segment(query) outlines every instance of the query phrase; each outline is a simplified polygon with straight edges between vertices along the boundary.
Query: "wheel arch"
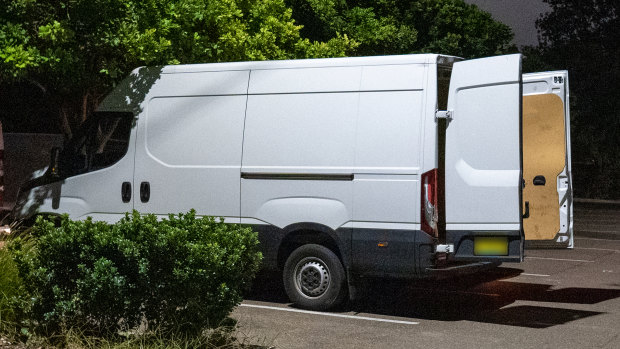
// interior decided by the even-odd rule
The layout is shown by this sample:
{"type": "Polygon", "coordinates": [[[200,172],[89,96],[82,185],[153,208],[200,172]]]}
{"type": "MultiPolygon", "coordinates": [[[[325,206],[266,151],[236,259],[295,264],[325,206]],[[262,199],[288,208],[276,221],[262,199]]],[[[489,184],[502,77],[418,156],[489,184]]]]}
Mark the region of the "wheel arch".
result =
{"type": "Polygon", "coordinates": [[[285,262],[292,252],[299,247],[308,244],[315,244],[323,246],[329,249],[337,255],[346,271],[348,269],[350,254],[350,240],[348,245],[347,238],[339,235],[336,231],[324,225],[317,223],[304,222],[292,224],[284,228],[284,235],[278,249],[277,258],[277,266],[279,270],[283,270],[285,262]]]}

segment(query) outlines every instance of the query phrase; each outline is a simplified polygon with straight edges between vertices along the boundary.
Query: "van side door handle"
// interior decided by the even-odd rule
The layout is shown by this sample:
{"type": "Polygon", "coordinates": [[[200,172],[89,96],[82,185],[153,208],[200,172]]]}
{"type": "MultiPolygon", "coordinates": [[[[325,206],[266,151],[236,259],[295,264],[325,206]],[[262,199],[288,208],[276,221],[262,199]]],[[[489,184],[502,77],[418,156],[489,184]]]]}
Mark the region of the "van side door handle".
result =
{"type": "Polygon", "coordinates": [[[121,194],[123,203],[127,203],[130,202],[132,193],[131,192],[131,183],[129,182],[123,182],[122,185],[121,190],[121,194]]]}
{"type": "Polygon", "coordinates": [[[150,183],[148,182],[142,182],[140,185],[140,196],[141,202],[145,203],[149,201],[150,197],[150,183]]]}

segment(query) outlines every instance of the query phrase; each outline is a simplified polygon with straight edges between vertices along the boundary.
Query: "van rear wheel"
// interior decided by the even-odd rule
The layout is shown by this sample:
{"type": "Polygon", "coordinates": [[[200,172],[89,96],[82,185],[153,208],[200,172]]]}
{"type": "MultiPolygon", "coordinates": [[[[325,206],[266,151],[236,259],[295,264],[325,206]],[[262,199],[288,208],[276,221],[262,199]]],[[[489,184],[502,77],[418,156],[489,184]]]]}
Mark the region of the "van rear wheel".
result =
{"type": "Polygon", "coordinates": [[[308,244],[300,247],[293,251],[287,260],[284,267],[283,278],[285,290],[290,300],[300,307],[313,310],[326,310],[341,304],[347,293],[346,275],[343,266],[336,254],[324,246],[313,244],[308,244]]]}

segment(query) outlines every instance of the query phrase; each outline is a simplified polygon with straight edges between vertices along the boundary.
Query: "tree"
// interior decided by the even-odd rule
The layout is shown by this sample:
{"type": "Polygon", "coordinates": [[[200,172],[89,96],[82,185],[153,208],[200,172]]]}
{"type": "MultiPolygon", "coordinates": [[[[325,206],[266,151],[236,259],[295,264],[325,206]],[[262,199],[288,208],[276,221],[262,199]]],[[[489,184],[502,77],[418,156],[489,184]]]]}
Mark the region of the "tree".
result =
{"type": "Polygon", "coordinates": [[[173,0],[169,1],[147,0],[3,0],[0,9],[0,85],[26,81],[41,90],[50,107],[58,111],[62,131],[69,139],[73,131],[98,104],[106,92],[132,69],[138,66],[204,62],[343,56],[352,50],[357,44],[343,35],[335,35],[321,42],[304,39],[300,36],[300,26],[295,23],[283,0],[254,1],[250,0],[173,0]]]}
{"type": "Polygon", "coordinates": [[[620,147],[620,118],[617,113],[620,108],[620,62],[618,58],[620,54],[620,2],[611,0],[543,0],[551,6],[551,11],[541,17],[537,22],[540,45],[528,59],[546,64],[549,69],[568,69],[570,78],[571,100],[571,125],[575,186],[576,194],[581,197],[620,198],[620,156],[617,151],[620,147]],[[584,167],[584,165],[594,159],[594,168],[584,167]]]}
{"type": "Polygon", "coordinates": [[[300,0],[286,0],[292,8],[295,20],[303,25],[302,34],[312,40],[324,40],[339,34],[345,34],[360,44],[354,54],[361,55],[421,53],[435,52],[469,58],[500,54],[516,50],[510,44],[513,35],[509,27],[492,19],[491,15],[461,0],[300,0]]]}

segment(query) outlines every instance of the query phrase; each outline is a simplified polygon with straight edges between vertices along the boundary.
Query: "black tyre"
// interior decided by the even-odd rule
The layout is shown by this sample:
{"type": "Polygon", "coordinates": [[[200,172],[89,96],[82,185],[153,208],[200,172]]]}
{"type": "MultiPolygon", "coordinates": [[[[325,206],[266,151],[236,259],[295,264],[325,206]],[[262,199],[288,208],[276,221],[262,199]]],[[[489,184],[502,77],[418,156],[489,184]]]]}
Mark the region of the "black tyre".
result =
{"type": "Polygon", "coordinates": [[[300,307],[313,310],[326,310],[341,304],[347,294],[347,284],[345,271],[337,255],[329,249],[323,246],[314,244],[308,244],[300,247],[293,251],[287,260],[284,267],[283,278],[285,290],[290,300],[300,307]]]}

